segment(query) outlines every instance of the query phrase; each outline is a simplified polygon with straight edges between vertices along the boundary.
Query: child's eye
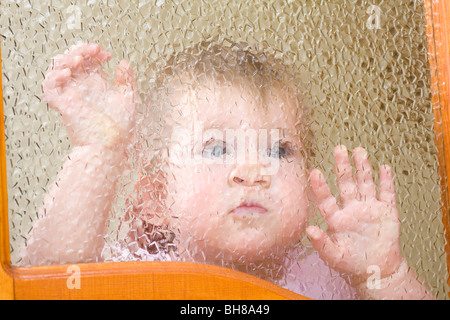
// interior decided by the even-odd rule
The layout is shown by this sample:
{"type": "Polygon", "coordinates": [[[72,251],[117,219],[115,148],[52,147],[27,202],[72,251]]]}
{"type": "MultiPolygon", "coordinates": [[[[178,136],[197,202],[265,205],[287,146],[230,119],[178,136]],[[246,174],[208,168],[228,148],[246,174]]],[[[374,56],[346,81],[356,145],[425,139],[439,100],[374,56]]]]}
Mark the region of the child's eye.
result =
{"type": "Polygon", "coordinates": [[[268,155],[269,157],[280,158],[286,158],[293,153],[289,143],[282,143],[280,144],[278,141],[272,149],[268,149],[268,155]]]}
{"type": "Polygon", "coordinates": [[[222,157],[227,152],[226,147],[226,143],[220,140],[216,141],[212,139],[207,142],[207,144],[203,149],[202,156],[208,158],[213,158],[222,157]]]}

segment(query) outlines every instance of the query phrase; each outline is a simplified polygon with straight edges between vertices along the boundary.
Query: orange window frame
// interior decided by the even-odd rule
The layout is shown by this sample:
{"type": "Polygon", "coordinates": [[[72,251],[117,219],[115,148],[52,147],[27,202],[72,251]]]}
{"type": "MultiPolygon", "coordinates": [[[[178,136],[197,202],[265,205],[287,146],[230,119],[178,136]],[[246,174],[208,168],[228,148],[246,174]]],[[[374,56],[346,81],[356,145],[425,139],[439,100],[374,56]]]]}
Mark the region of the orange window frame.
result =
{"type": "MultiPolygon", "coordinates": [[[[1,78],[0,79],[0,204],[0,299],[179,299],[298,299],[302,300],[307,298],[260,279],[237,271],[209,265],[180,262],[135,262],[78,264],[81,289],[69,289],[67,282],[70,276],[67,265],[23,268],[12,266],[10,262],[6,160],[3,115],[3,100],[1,78]]],[[[447,268],[450,276],[450,238],[449,213],[450,186],[447,177],[450,177],[450,43],[450,3],[442,0],[425,0],[429,60],[431,72],[432,105],[435,117],[435,139],[438,150],[441,181],[441,193],[446,242],[447,268]]],[[[447,281],[450,286],[450,277],[447,281]]]]}

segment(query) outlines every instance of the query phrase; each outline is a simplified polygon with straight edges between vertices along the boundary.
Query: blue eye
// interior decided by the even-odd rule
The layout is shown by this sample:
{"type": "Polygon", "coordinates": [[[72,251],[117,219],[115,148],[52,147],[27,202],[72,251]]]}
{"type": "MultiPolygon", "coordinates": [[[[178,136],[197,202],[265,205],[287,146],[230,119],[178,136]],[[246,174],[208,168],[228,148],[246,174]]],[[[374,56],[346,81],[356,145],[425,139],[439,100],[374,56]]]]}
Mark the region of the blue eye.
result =
{"type": "Polygon", "coordinates": [[[225,142],[224,142],[220,140],[216,141],[213,141],[209,140],[204,148],[202,153],[203,157],[210,158],[215,158],[222,157],[227,151],[225,142]]]}
{"type": "Polygon", "coordinates": [[[276,143],[276,144],[273,148],[268,150],[268,152],[267,152],[269,157],[280,158],[286,158],[293,153],[292,152],[292,151],[290,147],[289,148],[289,144],[285,143],[280,146],[280,143],[276,143]]]}

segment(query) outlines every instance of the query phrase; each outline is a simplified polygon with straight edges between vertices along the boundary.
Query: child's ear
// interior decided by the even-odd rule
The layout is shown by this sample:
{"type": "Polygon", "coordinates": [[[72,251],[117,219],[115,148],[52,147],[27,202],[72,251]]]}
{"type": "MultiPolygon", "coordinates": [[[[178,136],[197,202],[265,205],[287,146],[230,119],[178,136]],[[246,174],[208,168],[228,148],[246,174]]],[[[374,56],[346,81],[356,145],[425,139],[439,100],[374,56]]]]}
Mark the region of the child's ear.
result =
{"type": "Polygon", "coordinates": [[[131,210],[133,215],[152,225],[161,226],[165,225],[168,223],[165,212],[165,202],[166,194],[163,173],[157,173],[150,175],[141,175],[135,186],[132,202],[132,206],[131,210]]]}

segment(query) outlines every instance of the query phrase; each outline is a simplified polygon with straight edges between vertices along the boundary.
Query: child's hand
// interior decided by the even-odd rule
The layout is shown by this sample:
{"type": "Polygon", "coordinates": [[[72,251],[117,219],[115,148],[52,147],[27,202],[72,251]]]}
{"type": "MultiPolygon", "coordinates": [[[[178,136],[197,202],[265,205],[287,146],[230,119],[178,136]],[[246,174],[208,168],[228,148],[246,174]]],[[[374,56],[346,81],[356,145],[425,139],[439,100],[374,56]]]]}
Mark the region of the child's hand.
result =
{"type": "Polygon", "coordinates": [[[313,245],[323,260],[334,269],[350,276],[353,283],[358,284],[366,280],[372,273],[369,268],[379,268],[382,279],[395,273],[404,259],[401,254],[399,241],[400,231],[400,224],[391,169],[387,166],[381,167],[379,173],[380,188],[378,197],[375,183],[372,178],[372,171],[368,160],[366,151],[362,148],[353,149],[353,157],[356,170],[355,180],[352,173],[352,167],[345,147],[339,145],[335,150],[335,168],[340,195],[341,205],[339,206],[335,198],[331,193],[322,173],[317,170],[313,170],[310,178],[312,188],[316,197],[318,208],[328,225],[328,229],[326,233],[316,226],[307,227],[307,233],[311,239],[313,245]]]}
{"type": "Polygon", "coordinates": [[[94,144],[101,144],[111,148],[128,143],[131,137],[131,131],[134,125],[136,98],[136,86],[133,74],[127,61],[122,61],[116,69],[116,84],[112,85],[102,70],[102,64],[111,59],[111,53],[102,50],[97,44],[83,44],[70,48],[65,54],[56,56],[46,75],[43,85],[44,99],[48,102],[49,106],[55,109],[62,115],[62,119],[72,143],[78,146],[94,144]]]}

